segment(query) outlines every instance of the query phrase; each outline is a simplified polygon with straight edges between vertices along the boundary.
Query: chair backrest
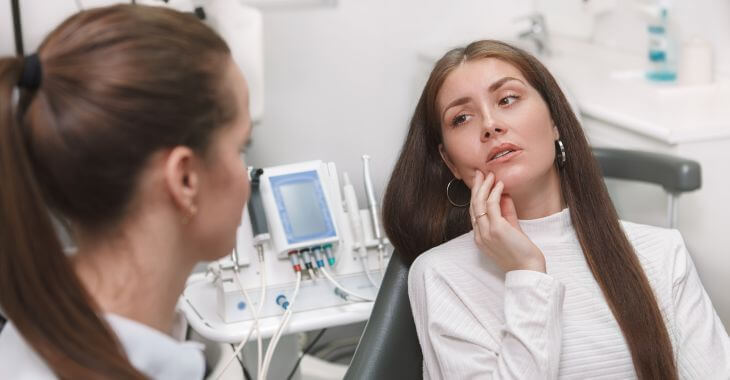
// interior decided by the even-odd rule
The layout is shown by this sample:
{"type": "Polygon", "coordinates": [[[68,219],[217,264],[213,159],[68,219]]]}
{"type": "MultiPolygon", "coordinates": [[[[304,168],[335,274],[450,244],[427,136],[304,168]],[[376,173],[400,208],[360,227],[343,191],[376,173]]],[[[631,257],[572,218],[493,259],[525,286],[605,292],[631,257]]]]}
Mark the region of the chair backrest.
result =
{"type": "MultiPolygon", "coordinates": [[[[395,252],[389,263],[369,320],[364,331],[345,377],[346,380],[374,379],[391,379],[406,380],[423,378],[422,353],[418,340],[409,302],[407,285],[408,267],[395,252]]],[[[700,166],[697,162],[669,155],[645,152],[603,148],[593,148],[593,152],[606,177],[647,182],[658,184],[671,194],[677,194],[698,189],[701,184],[700,166]]]]}
{"type": "Polygon", "coordinates": [[[423,359],[412,315],[408,294],[408,267],[397,253],[393,253],[388,265],[371,314],[345,377],[346,380],[375,379],[396,379],[401,380],[422,379],[422,365],[423,359]]]}
{"type": "Polygon", "coordinates": [[[593,147],[593,153],[603,171],[605,177],[653,183],[661,186],[670,194],[678,194],[699,189],[701,185],[701,167],[697,161],[687,159],[671,155],[642,151],[607,148],[599,148],[593,147]]]}

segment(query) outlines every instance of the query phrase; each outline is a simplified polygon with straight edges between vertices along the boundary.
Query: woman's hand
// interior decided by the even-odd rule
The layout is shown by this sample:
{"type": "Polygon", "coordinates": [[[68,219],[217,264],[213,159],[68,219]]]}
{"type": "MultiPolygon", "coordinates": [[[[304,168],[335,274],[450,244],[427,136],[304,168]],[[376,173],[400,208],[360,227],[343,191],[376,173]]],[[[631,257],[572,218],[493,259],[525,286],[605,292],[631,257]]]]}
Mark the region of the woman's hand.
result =
{"type": "Polygon", "coordinates": [[[522,231],[518,223],[514,204],[510,196],[501,194],[505,185],[500,181],[495,184],[495,176],[490,171],[485,179],[483,173],[477,169],[471,192],[470,214],[474,230],[475,242],[482,252],[495,261],[500,268],[506,272],[514,270],[531,270],[546,273],[544,254],[530,240],[522,231]]]}

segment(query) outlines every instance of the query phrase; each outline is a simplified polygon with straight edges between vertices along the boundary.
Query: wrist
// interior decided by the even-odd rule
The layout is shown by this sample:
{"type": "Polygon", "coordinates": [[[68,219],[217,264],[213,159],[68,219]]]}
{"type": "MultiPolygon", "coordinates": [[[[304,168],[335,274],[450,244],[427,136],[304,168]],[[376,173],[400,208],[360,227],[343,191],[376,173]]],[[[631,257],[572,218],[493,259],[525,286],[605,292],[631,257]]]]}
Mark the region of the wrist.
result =
{"type": "Polygon", "coordinates": [[[541,252],[538,251],[537,257],[532,258],[522,263],[515,269],[520,270],[529,270],[544,273],[546,273],[546,264],[545,259],[541,252]]]}

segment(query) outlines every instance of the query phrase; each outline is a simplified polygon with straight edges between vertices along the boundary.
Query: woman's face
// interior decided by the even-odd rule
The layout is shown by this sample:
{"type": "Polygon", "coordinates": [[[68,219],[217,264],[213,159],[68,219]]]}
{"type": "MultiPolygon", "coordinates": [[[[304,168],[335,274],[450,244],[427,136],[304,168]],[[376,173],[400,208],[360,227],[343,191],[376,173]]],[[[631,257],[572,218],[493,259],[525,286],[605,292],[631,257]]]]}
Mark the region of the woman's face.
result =
{"type": "Polygon", "coordinates": [[[506,194],[524,193],[545,184],[551,175],[558,176],[554,166],[555,152],[554,141],[560,137],[551,117],[547,105],[540,95],[527,81],[519,70],[507,62],[493,58],[465,62],[449,74],[437,95],[437,106],[440,117],[443,142],[439,147],[443,159],[455,177],[463,180],[471,189],[476,169],[486,174],[493,171],[497,180],[504,182],[506,194]]]}
{"type": "Polygon", "coordinates": [[[204,257],[200,260],[213,260],[231,252],[235,243],[236,231],[239,226],[244,206],[250,196],[250,185],[246,166],[243,155],[250,136],[251,124],[248,106],[248,94],[246,82],[238,67],[230,60],[225,83],[232,86],[238,107],[237,118],[229,125],[221,128],[213,134],[201,183],[201,189],[198,207],[199,213],[193,219],[197,226],[204,257]]]}

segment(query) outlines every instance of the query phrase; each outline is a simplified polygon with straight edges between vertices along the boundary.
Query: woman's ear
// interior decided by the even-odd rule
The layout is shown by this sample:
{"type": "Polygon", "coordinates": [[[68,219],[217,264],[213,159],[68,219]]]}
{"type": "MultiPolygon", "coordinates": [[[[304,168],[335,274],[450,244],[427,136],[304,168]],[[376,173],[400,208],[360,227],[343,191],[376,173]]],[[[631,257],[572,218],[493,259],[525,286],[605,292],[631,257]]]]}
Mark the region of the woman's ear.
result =
{"type": "Polygon", "coordinates": [[[165,165],[165,183],[173,201],[178,208],[185,214],[194,213],[197,207],[195,204],[195,199],[199,192],[199,174],[195,167],[195,154],[190,148],[182,146],[177,146],[169,152],[165,165]]]}
{"type": "Polygon", "coordinates": [[[557,126],[553,121],[553,125],[552,130],[553,128],[554,141],[560,139],[560,134],[557,126]]]}
{"type": "Polygon", "coordinates": [[[442,159],[449,169],[454,176],[456,178],[460,180],[462,179],[457,170],[455,165],[453,163],[448,156],[448,154],[445,150],[443,144],[439,144],[439,153],[442,159]]]}

